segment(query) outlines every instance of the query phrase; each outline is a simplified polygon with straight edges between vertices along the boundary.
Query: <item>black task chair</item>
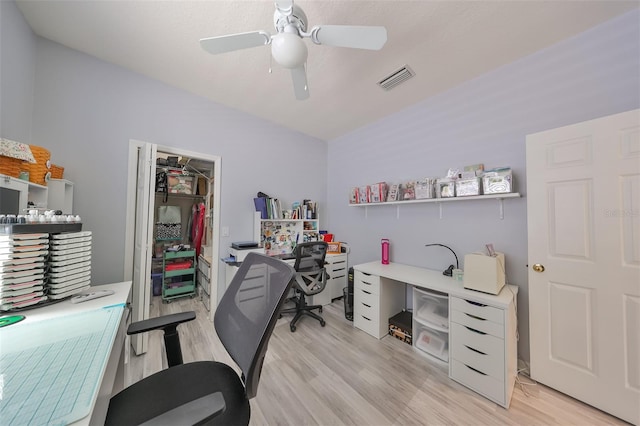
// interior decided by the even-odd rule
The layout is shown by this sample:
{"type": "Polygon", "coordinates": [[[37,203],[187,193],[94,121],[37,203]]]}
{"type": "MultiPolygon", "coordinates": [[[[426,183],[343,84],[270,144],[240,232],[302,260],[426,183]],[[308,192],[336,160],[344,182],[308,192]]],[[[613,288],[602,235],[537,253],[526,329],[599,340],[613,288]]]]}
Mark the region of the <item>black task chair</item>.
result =
{"type": "Polygon", "coordinates": [[[127,334],[132,334],[157,329],[164,329],[169,368],[154,374],[132,385],[111,398],[105,425],[169,425],[218,424],[248,425],[250,417],[250,399],[256,395],[265,353],[280,310],[289,291],[295,272],[291,266],[279,260],[251,252],[244,260],[218,305],[214,319],[215,329],[223,345],[242,373],[241,377],[228,365],[213,361],[202,361],[183,364],[178,335],[176,330],[177,324],[196,318],[193,312],[175,314],[131,324],[127,334]]]}
{"type": "Polygon", "coordinates": [[[283,310],[281,314],[290,313],[296,313],[290,324],[290,328],[292,332],[296,332],[296,323],[305,315],[310,316],[318,320],[323,328],[326,324],[323,318],[312,311],[318,309],[322,314],[322,305],[307,305],[305,297],[317,294],[324,290],[328,276],[325,269],[325,260],[327,249],[327,243],[323,241],[309,242],[299,244],[296,248],[296,256],[294,268],[296,272],[295,277],[295,283],[294,287],[296,307],[283,310]]]}

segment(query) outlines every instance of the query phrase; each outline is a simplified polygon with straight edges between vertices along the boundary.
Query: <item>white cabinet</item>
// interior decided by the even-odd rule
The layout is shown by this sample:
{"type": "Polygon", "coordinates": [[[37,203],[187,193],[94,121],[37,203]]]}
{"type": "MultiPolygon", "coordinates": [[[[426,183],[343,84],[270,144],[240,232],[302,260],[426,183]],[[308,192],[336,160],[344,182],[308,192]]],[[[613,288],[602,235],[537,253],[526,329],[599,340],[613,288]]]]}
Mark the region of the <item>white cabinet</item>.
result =
{"type": "Polygon", "coordinates": [[[389,318],[401,311],[404,307],[404,292],[396,291],[396,285],[385,280],[381,280],[379,276],[356,270],[354,276],[354,326],[362,330],[376,338],[380,339],[388,334],[388,322],[389,318]]]}
{"type": "Polygon", "coordinates": [[[508,409],[517,372],[516,323],[515,305],[513,301],[505,308],[493,307],[469,298],[451,297],[450,303],[451,317],[450,344],[450,363],[449,374],[451,378],[472,389],[508,409]]]}
{"type": "Polygon", "coordinates": [[[60,210],[65,214],[73,214],[73,183],[65,179],[50,179],[47,185],[47,208],[51,210],[60,210]]]}
{"type": "Polygon", "coordinates": [[[327,254],[325,260],[325,269],[329,277],[327,281],[325,289],[321,292],[307,298],[309,305],[327,305],[331,303],[333,299],[343,296],[343,288],[347,286],[347,266],[348,260],[346,252],[341,254],[327,254]]]}

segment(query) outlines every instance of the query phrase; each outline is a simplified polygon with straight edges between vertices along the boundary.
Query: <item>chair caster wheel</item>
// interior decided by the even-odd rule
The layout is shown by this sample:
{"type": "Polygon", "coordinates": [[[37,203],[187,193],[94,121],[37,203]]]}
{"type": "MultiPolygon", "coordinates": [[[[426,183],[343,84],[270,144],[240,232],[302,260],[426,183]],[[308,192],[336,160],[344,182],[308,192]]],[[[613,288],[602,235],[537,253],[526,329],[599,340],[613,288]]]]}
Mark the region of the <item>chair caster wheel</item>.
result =
{"type": "Polygon", "coordinates": [[[321,327],[325,327],[326,323],[325,321],[321,321],[320,323],[321,327]]]}
{"type": "Polygon", "coordinates": [[[296,331],[296,327],[295,325],[291,325],[290,328],[291,332],[295,332],[296,331]]]}
{"type": "Polygon", "coordinates": [[[282,314],[279,314],[278,319],[281,319],[282,318],[282,314]]]}
{"type": "Polygon", "coordinates": [[[322,313],[323,311],[322,307],[319,308],[319,313],[322,313]]]}

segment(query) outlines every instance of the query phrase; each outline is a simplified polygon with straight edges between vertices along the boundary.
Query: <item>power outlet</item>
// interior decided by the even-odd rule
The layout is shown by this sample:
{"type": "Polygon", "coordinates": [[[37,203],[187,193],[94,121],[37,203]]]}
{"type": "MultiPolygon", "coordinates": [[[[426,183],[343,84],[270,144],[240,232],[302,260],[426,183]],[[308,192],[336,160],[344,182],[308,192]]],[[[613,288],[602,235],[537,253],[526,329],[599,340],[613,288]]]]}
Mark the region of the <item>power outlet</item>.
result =
{"type": "Polygon", "coordinates": [[[222,236],[225,237],[229,237],[229,227],[222,227],[222,236]]]}

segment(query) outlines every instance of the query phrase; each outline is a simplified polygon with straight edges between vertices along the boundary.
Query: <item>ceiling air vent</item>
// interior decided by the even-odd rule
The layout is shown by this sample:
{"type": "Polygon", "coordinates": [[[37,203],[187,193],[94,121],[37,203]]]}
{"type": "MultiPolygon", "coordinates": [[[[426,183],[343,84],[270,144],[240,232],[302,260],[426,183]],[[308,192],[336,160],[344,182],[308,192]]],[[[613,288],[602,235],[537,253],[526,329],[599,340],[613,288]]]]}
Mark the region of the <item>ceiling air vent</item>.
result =
{"type": "Polygon", "coordinates": [[[384,78],[377,83],[381,88],[387,91],[393,88],[416,75],[407,65],[406,65],[384,78]]]}

